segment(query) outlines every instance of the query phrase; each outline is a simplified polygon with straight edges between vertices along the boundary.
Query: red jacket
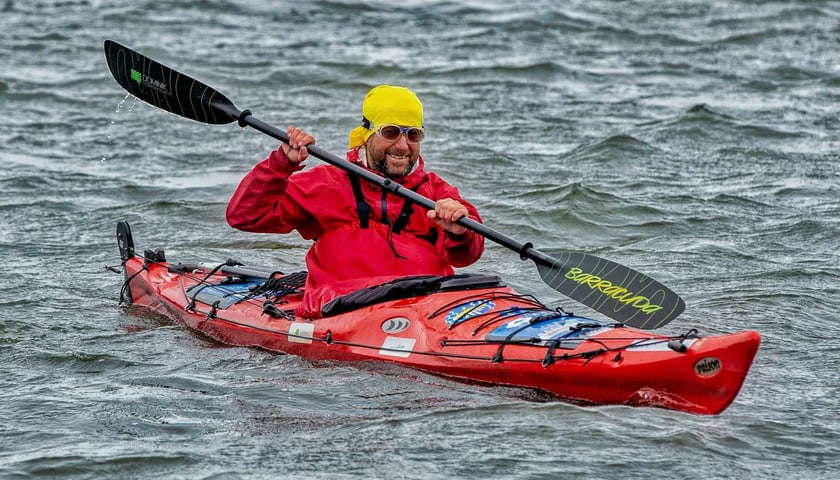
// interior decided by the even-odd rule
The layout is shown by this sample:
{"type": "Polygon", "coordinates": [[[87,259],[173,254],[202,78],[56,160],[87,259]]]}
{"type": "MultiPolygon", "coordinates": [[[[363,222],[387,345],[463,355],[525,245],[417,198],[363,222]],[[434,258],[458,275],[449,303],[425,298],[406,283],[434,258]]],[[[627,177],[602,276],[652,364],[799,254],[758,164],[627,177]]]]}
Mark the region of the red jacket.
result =
{"type": "MultiPolygon", "coordinates": [[[[278,148],[246,175],[236,190],[227,208],[227,221],[233,227],[244,231],[266,233],[286,233],[297,230],[303,238],[316,240],[305,257],[308,273],[303,302],[295,313],[301,317],[318,318],[323,304],[339,295],[408,275],[452,275],[453,267],[465,267],[475,262],[484,251],[484,238],[469,230],[459,238],[446,233],[427,217],[425,208],[415,205],[404,228],[396,234],[393,228],[407,200],[363,179],[359,180],[360,191],[369,211],[369,226],[363,229],[349,172],[331,165],[320,165],[305,171],[288,160],[282,149],[278,148]],[[389,223],[383,222],[383,204],[389,223]]],[[[414,171],[398,181],[403,185],[432,200],[452,198],[464,204],[475,221],[481,220],[475,207],[462,199],[457,190],[435,174],[424,170],[424,163],[421,157],[414,171]]],[[[350,162],[358,162],[358,150],[351,150],[347,156],[350,162]]]]}

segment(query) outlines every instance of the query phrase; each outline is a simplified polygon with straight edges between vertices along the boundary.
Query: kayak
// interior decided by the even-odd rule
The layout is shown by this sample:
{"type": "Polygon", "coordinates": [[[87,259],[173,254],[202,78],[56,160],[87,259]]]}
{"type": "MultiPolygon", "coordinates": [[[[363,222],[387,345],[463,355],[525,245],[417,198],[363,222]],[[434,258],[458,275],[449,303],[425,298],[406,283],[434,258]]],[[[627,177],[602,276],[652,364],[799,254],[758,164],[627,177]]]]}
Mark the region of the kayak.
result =
{"type": "MultiPolygon", "coordinates": [[[[284,273],[276,268],[244,265],[232,259],[221,263],[170,264],[162,250],[147,250],[137,257],[128,223],[118,222],[117,234],[125,280],[121,302],[149,308],[225,344],[259,347],[313,359],[386,361],[464,381],[538,389],[578,403],[653,406],[700,414],[718,414],[729,406],[740,390],[760,344],[760,336],[755,330],[708,337],[693,329],[679,336],[649,333],[672,320],[686,308],[683,300],[666,286],[633,269],[585,252],[565,252],[554,257],[539,251],[529,242],[523,244],[473,219],[461,217],[458,224],[534,262],[542,280],[561,294],[613,320],[614,324],[571,314],[560,308],[551,309],[532,296],[521,294],[491,275],[460,274],[447,277],[408,277],[343,295],[322,306],[322,318],[300,318],[294,313],[302,301],[307,272],[284,273]]],[[[112,40],[103,43],[108,67],[117,83],[136,98],[176,115],[207,124],[238,123],[288,144],[288,133],[256,118],[249,109],[242,110],[217,90],[112,40]]],[[[307,146],[310,155],[428,210],[434,208],[434,201],[315,145],[307,146]]]]}
{"type": "Polygon", "coordinates": [[[550,308],[531,295],[520,294],[496,276],[465,273],[447,277],[426,276],[408,277],[341,296],[324,306],[322,319],[298,318],[293,311],[301,301],[306,272],[284,273],[275,267],[243,265],[238,261],[186,264],[168,262],[163,249],[149,250],[137,255],[129,224],[117,223],[117,238],[125,278],[120,303],[150,309],[224,344],[257,348],[319,360],[388,362],[465,382],[536,389],[581,405],[623,405],[664,408],[696,414],[715,415],[723,411],[734,401],[744,382],[760,344],[760,333],[751,330],[721,335],[704,335],[693,328],[682,335],[668,335],[570,314],[560,308],[550,308]]]}

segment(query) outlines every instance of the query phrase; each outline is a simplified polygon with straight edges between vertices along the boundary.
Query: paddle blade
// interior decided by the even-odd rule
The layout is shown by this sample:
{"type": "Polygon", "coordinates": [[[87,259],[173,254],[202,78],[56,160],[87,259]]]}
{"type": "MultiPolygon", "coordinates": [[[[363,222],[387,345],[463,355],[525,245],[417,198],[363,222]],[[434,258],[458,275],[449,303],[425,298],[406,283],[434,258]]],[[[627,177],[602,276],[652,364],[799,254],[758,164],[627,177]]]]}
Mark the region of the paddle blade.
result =
{"type": "Polygon", "coordinates": [[[679,315],[685,308],[684,301],[675,293],[657,281],[641,273],[627,267],[596,256],[578,252],[565,252],[553,258],[543,254],[534,259],[542,279],[557,291],[617,321],[636,328],[652,330],[663,326],[679,315]]]}
{"type": "Polygon", "coordinates": [[[106,40],[104,44],[105,54],[109,69],[117,82],[132,95],[154,106],[178,115],[207,124],[226,124],[237,120],[239,112],[230,100],[212,88],[198,81],[180,73],[114,41],[106,40]]]}

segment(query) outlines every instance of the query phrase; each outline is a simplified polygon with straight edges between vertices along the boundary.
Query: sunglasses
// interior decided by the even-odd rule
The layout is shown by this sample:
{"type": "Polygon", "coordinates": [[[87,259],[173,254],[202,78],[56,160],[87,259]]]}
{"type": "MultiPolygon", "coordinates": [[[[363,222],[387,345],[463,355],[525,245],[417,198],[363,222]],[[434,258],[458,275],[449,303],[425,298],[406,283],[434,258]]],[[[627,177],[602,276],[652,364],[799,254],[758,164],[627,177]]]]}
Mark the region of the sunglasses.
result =
{"type": "Polygon", "coordinates": [[[377,128],[376,133],[386,140],[389,141],[396,141],[403,133],[405,136],[408,143],[416,144],[421,142],[424,137],[424,131],[422,127],[403,127],[392,124],[384,124],[377,128]]]}

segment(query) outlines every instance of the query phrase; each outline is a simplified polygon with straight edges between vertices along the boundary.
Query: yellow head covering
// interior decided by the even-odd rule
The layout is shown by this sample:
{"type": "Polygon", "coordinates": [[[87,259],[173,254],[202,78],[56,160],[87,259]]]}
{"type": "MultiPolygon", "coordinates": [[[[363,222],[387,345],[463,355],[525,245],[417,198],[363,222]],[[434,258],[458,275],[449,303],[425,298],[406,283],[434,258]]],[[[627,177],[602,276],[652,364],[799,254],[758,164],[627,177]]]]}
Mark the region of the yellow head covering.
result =
{"type": "Polygon", "coordinates": [[[377,126],[384,124],[394,124],[402,126],[423,126],[423,107],[415,93],[404,87],[388,85],[379,85],[368,92],[362,104],[363,121],[362,125],[352,130],[349,135],[349,148],[353,149],[364,144],[370,136],[374,133],[377,126]]]}

